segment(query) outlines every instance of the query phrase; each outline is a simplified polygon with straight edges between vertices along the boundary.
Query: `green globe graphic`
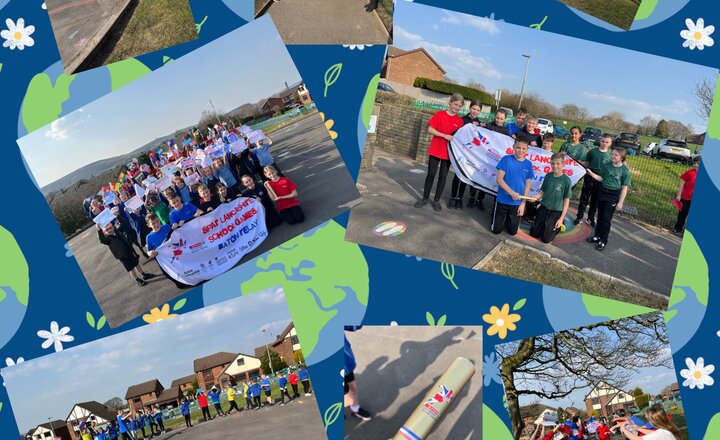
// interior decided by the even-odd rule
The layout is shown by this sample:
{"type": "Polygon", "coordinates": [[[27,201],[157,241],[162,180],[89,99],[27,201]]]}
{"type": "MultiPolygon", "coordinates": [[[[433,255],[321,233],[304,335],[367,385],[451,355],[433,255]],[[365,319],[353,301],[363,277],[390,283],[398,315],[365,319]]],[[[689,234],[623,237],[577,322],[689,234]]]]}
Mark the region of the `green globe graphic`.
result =
{"type": "Polygon", "coordinates": [[[2,325],[0,329],[0,347],[4,346],[14,335],[19,327],[26,313],[29,297],[29,269],[25,258],[13,235],[0,225],[0,264],[3,269],[0,273],[0,321],[2,325]]]}

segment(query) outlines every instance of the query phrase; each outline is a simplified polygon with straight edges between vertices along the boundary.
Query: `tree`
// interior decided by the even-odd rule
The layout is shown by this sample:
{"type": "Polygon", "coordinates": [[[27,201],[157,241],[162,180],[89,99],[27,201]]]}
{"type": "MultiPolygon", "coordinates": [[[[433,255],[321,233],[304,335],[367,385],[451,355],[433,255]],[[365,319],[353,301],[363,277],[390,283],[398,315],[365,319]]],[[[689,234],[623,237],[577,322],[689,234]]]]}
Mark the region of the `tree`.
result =
{"type": "Polygon", "coordinates": [[[213,111],[209,110],[203,110],[200,118],[198,124],[198,128],[205,129],[210,125],[215,126],[218,122],[218,117],[213,111]]]}
{"type": "Polygon", "coordinates": [[[654,132],[654,136],[662,138],[667,138],[669,135],[669,129],[667,121],[663,119],[661,119],[657,124],[654,132]]]}
{"type": "Polygon", "coordinates": [[[645,394],[640,387],[636,387],[631,393],[631,395],[635,397],[645,394]]]}
{"type": "Polygon", "coordinates": [[[272,370],[270,367],[268,361],[268,352],[267,349],[261,358],[261,370],[266,374],[267,374],[273,371],[276,372],[288,367],[287,363],[283,360],[277,352],[270,350],[270,357],[272,364],[272,370]]]}
{"type": "Polygon", "coordinates": [[[557,410],[557,412],[558,420],[561,421],[565,420],[566,416],[567,416],[565,411],[562,407],[558,407],[557,410]]]}
{"type": "Polygon", "coordinates": [[[590,418],[591,417],[599,418],[600,416],[599,412],[597,410],[593,410],[590,414],[590,418]]]}
{"type": "Polygon", "coordinates": [[[695,83],[690,93],[695,97],[696,103],[696,114],[706,121],[709,118],[715,92],[715,88],[716,86],[711,78],[706,78],[701,81],[695,83]]]}
{"type": "Polygon", "coordinates": [[[305,363],[305,359],[303,354],[302,349],[298,349],[300,350],[296,350],[293,354],[294,359],[296,363],[297,364],[301,364],[305,363]]]}
{"type": "Polygon", "coordinates": [[[692,134],[691,128],[680,121],[674,120],[667,121],[668,127],[668,135],[671,139],[684,141],[688,135],[692,134]]]}
{"type": "Polygon", "coordinates": [[[660,314],[656,312],[587,326],[500,345],[496,348],[502,360],[501,371],[514,438],[519,439],[524,423],[520,414],[519,397],[524,396],[536,396],[544,399],[553,400],[565,397],[574,391],[592,386],[602,381],[617,387],[625,386],[634,372],[643,367],[672,365],[667,349],[668,339],[665,325],[660,314]]]}
{"type": "Polygon", "coordinates": [[[579,121],[586,121],[590,119],[590,114],[587,109],[578,106],[574,104],[565,104],[560,107],[559,112],[561,117],[562,116],[566,118],[579,121]]]}
{"type": "Polygon", "coordinates": [[[653,135],[658,123],[658,120],[654,117],[650,115],[647,115],[640,120],[639,129],[639,133],[646,136],[653,135]]]}
{"type": "Polygon", "coordinates": [[[635,396],[635,402],[638,408],[643,408],[649,405],[649,401],[650,397],[648,394],[642,394],[638,396],[635,396]]]}
{"type": "Polygon", "coordinates": [[[194,377],[192,383],[191,382],[192,389],[191,394],[194,395],[197,391],[199,388],[199,383],[197,377],[194,377]]]}
{"type": "Polygon", "coordinates": [[[114,411],[121,410],[119,409],[123,409],[128,406],[127,405],[126,401],[117,396],[110,399],[104,403],[104,407],[105,406],[114,411]]]}

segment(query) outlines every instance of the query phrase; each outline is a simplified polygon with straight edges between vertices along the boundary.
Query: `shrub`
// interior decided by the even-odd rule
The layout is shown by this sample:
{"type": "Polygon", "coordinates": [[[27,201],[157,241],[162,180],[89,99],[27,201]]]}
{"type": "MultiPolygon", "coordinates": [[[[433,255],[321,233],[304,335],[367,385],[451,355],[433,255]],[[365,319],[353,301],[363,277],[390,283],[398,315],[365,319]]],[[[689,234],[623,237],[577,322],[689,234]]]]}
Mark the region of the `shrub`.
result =
{"type": "Polygon", "coordinates": [[[419,87],[428,90],[450,95],[456,93],[461,94],[465,99],[476,100],[484,104],[492,106],[494,103],[494,97],[487,93],[476,89],[456,84],[443,81],[432,80],[427,78],[417,77],[412,85],[415,87],[419,87]]]}
{"type": "Polygon", "coordinates": [[[649,395],[647,394],[641,394],[643,395],[635,396],[635,402],[638,407],[641,408],[648,406],[649,402],[649,395]]]}

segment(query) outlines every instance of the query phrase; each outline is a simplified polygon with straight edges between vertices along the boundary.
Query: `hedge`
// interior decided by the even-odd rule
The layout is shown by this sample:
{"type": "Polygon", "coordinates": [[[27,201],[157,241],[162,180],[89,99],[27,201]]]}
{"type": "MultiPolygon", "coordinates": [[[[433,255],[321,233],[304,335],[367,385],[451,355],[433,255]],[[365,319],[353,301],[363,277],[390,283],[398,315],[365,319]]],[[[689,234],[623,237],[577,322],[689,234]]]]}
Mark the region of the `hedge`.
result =
{"type": "Polygon", "coordinates": [[[415,87],[419,87],[428,90],[450,95],[456,93],[461,94],[465,99],[476,100],[484,104],[492,106],[494,103],[494,97],[488,93],[472,88],[456,84],[443,81],[439,81],[421,77],[417,77],[412,85],[415,87]]]}

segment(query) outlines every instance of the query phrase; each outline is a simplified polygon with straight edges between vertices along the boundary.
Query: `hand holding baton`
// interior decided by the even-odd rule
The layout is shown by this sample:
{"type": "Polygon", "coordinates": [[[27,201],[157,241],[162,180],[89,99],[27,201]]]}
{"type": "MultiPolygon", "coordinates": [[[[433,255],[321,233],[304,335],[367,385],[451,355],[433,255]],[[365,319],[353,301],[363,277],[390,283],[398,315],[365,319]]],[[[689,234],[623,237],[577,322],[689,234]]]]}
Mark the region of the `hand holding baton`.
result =
{"type": "Polygon", "coordinates": [[[270,185],[269,182],[265,181],[264,184],[265,188],[266,188],[271,199],[271,200],[276,201],[278,200],[278,197],[270,185]]]}

